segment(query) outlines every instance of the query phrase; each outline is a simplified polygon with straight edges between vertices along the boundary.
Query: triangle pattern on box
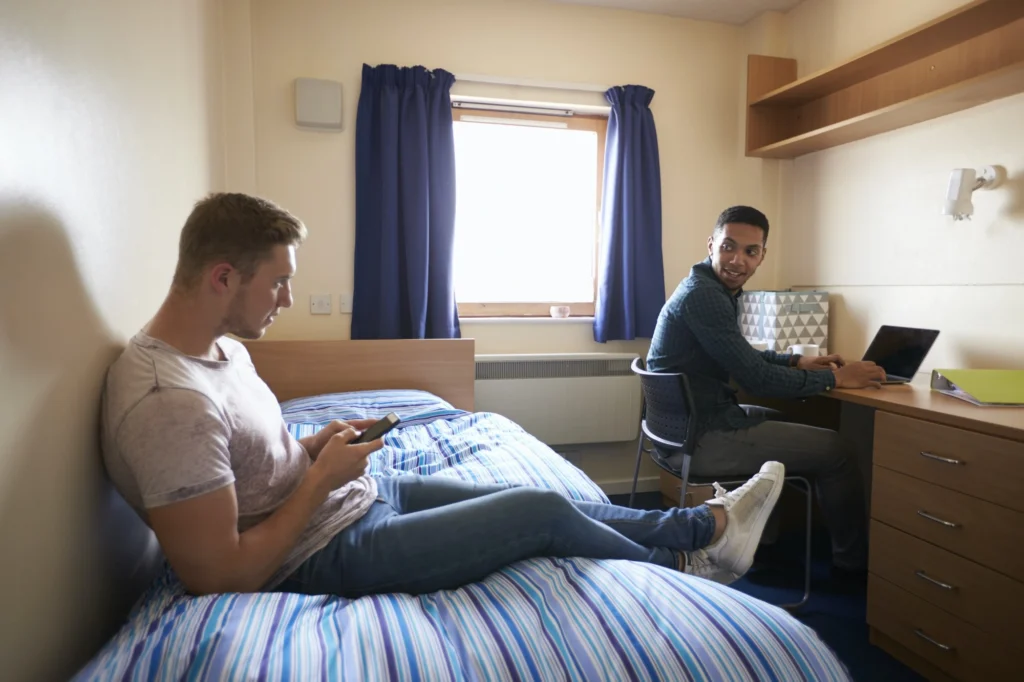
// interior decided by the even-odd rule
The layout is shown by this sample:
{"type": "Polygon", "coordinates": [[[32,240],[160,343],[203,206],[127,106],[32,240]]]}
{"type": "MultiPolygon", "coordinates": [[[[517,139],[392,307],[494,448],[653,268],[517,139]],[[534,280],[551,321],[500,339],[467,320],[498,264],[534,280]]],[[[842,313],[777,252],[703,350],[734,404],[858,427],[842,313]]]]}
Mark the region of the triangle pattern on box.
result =
{"type": "Polygon", "coordinates": [[[771,349],[783,353],[791,346],[797,344],[814,344],[819,346],[823,355],[828,352],[828,316],[829,310],[828,291],[752,291],[742,293],[737,305],[737,321],[744,338],[767,341],[771,349]]]}

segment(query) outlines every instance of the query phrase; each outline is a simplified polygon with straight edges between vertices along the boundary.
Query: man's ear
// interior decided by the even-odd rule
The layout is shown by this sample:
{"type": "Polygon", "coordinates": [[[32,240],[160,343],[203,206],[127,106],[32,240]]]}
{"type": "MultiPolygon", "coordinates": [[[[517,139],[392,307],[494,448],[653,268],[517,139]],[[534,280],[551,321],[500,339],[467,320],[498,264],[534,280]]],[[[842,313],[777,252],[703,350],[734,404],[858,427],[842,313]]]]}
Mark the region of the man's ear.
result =
{"type": "Polygon", "coordinates": [[[708,255],[712,256],[713,254],[714,234],[708,237],[707,241],[708,255]]]}
{"type": "Polygon", "coordinates": [[[219,263],[213,266],[210,271],[208,281],[215,291],[219,293],[224,293],[230,289],[232,280],[232,275],[235,271],[234,267],[228,263],[219,263]]]}

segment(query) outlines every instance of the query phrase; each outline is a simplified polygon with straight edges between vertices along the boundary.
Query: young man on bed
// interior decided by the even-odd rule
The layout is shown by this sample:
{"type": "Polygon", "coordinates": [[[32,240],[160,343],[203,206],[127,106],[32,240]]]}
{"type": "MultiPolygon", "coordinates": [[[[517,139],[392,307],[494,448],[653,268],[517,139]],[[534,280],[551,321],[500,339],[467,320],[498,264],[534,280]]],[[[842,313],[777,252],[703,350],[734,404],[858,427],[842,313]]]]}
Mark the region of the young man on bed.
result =
{"type": "Polygon", "coordinates": [[[698,419],[699,442],[689,470],[697,476],[725,477],[743,475],[771,460],[780,460],[790,471],[813,476],[821,508],[832,537],[833,563],[844,576],[864,570],[867,557],[865,498],[854,449],[834,431],[786,422],[781,413],[757,406],[739,405],[729,378],[753,395],[780,398],[803,398],[836,388],[879,387],[885,370],[871,362],[845,363],[840,356],[810,357],[766,351],[756,351],[742,335],[738,320],[738,299],[745,284],[764,260],[770,223],[762,212],[748,206],[734,206],[721,213],[707,242],[708,258],[695,265],[666,303],[659,317],[646,361],[650,372],[686,372],[690,380],[698,419]]]}
{"type": "Polygon", "coordinates": [[[383,443],[351,444],[368,422],[335,423],[298,442],[287,432],[278,401],[255,372],[244,346],[225,335],[258,340],[280,311],[292,305],[290,281],[296,270],[296,250],[307,234],[300,220],[268,201],[240,194],[216,194],[198,202],[180,235],[178,263],[168,296],[147,326],[135,336],[108,372],[103,399],[103,451],[106,468],[118,489],[154,531],[169,562],[189,591],[199,594],[235,591],[281,590],[354,596],[382,592],[424,593],[473,582],[512,562],[534,556],[616,558],[650,562],[726,583],[748,570],[765,521],[778,497],[784,472],[782,465],[768,462],[747,484],[696,509],[642,511],[601,504],[573,502],[552,491],[528,487],[483,486],[439,477],[403,476],[376,480],[365,474],[369,455],[383,443]]]}

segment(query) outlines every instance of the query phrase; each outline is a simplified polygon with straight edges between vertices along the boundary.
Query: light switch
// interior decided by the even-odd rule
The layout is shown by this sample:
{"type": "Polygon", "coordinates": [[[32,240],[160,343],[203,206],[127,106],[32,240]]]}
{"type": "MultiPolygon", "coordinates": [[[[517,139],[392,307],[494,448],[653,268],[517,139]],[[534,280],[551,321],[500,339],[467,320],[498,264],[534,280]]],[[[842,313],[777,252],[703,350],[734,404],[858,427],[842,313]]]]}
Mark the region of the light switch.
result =
{"type": "Polygon", "coordinates": [[[347,292],[339,295],[339,313],[343,314],[352,313],[353,305],[353,297],[352,293],[347,292]]]}
{"type": "Polygon", "coordinates": [[[310,308],[311,314],[318,315],[327,314],[327,315],[331,314],[332,303],[330,294],[312,294],[310,297],[310,308]]]}

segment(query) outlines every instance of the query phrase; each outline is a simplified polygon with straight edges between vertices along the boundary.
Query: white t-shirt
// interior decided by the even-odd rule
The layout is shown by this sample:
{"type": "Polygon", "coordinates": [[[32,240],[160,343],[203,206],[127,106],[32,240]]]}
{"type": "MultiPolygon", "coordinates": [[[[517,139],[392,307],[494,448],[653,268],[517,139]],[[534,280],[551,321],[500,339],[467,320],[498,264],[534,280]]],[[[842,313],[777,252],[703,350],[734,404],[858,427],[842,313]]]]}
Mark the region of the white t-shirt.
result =
{"type": "MultiPolygon", "coordinates": [[[[287,431],[277,399],[257,374],[244,345],[224,337],[217,342],[226,360],[216,361],[189,356],[140,331],[108,371],[102,405],[102,449],[106,468],[113,482],[131,506],[146,520],[145,510],[196,497],[233,484],[238,502],[238,529],[240,533],[262,522],[284,502],[300,484],[311,462],[305,448],[287,431]]],[[[375,480],[365,475],[332,493],[316,512],[282,566],[263,587],[272,589],[344,528],[365,514],[377,495],[375,480]]]]}

